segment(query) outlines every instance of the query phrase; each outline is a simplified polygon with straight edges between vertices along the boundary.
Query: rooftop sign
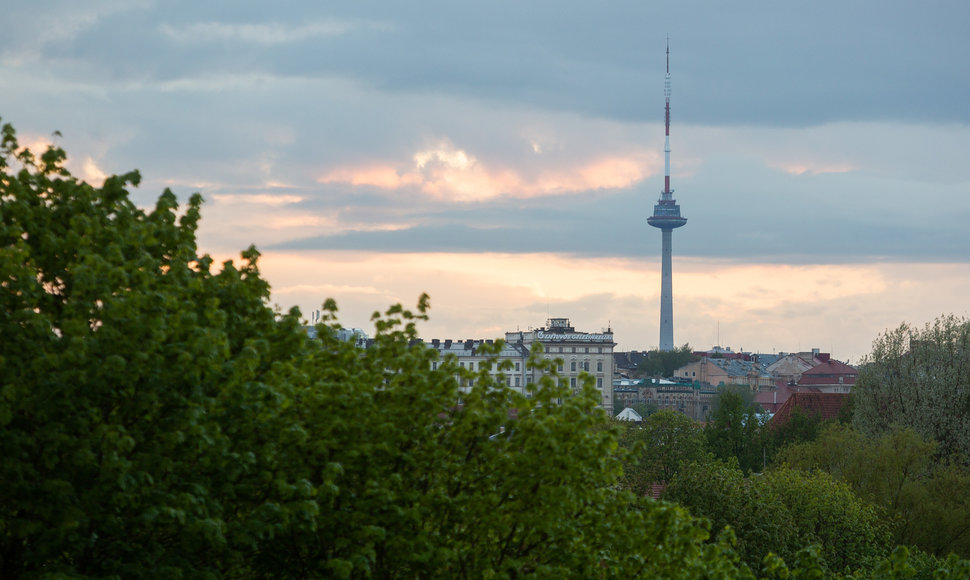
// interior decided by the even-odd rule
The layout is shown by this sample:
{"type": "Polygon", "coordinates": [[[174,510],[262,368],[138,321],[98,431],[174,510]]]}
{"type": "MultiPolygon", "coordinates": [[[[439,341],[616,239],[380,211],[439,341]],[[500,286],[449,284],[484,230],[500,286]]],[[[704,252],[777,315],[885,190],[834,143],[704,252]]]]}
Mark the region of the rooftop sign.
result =
{"type": "Polygon", "coordinates": [[[590,342],[613,342],[613,338],[612,334],[599,334],[577,333],[563,333],[540,331],[536,331],[536,337],[538,340],[551,341],[567,341],[590,342]]]}

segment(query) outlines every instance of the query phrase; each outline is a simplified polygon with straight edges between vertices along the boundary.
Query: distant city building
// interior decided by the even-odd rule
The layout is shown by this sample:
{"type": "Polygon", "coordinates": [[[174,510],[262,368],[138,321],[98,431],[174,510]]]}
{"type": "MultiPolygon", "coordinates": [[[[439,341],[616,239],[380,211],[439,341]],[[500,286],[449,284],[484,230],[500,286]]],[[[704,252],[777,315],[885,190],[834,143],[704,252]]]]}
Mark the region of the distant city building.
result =
{"type": "MultiPolygon", "coordinates": [[[[448,355],[454,356],[459,366],[475,372],[482,370],[482,365],[492,360],[491,375],[497,380],[504,381],[507,387],[519,390],[529,398],[532,392],[527,386],[538,382],[543,373],[527,367],[533,343],[541,343],[544,352],[543,357],[548,360],[562,359],[556,370],[561,379],[574,389],[581,388],[580,375],[585,372],[592,376],[595,385],[601,394],[600,406],[613,415],[613,349],[615,345],[611,328],[598,333],[577,331],[567,318],[552,318],[547,320],[546,326],[528,331],[507,332],[502,349],[498,355],[484,354],[481,349],[482,344],[493,344],[493,339],[439,340],[416,340],[413,344],[422,344],[437,351],[440,359],[431,363],[433,370],[448,355]],[[504,361],[509,361],[512,370],[499,370],[498,365],[504,361]]],[[[361,329],[337,329],[336,336],[341,340],[352,341],[360,348],[369,348],[373,343],[361,329]]],[[[474,379],[465,379],[459,387],[463,393],[474,387],[474,379]]],[[[317,326],[304,326],[305,331],[312,338],[317,337],[317,326]]]]}
{"type": "Polygon", "coordinates": [[[825,393],[850,393],[858,375],[858,369],[836,360],[829,359],[804,372],[796,384],[800,389],[809,388],[825,393]]]}
{"type": "Polygon", "coordinates": [[[783,379],[793,384],[798,382],[804,372],[830,359],[830,353],[821,353],[819,349],[815,348],[810,352],[786,353],[780,353],[782,356],[766,367],[769,373],[777,379],[783,379]]]}
{"type": "MultiPolygon", "coordinates": [[[[545,359],[563,359],[557,370],[573,389],[579,387],[579,373],[586,372],[594,377],[596,387],[601,393],[601,405],[608,413],[613,414],[613,350],[615,346],[612,330],[608,328],[601,333],[592,333],[577,331],[570,323],[569,318],[549,318],[545,327],[527,331],[506,332],[505,340],[508,345],[521,345],[527,352],[536,341],[542,345],[545,359]]],[[[536,371],[530,371],[529,381],[537,383],[539,375],[536,371]]]]}
{"type": "Polygon", "coordinates": [[[773,386],[772,377],[759,362],[730,358],[703,358],[677,369],[674,374],[674,378],[686,380],[712,386],[731,384],[744,385],[748,386],[754,391],[764,388],[769,388],[773,386]]]}
{"type": "Polygon", "coordinates": [[[832,420],[838,418],[840,412],[850,396],[844,393],[802,392],[794,392],[774,415],[768,424],[772,427],[777,427],[788,424],[796,408],[809,417],[824,420],[832,420]]]}
{"type": "MultiPolygon", "coordinates": [[[[424,343],[439,352],[439,361],[431,363],[435,368],[445,356],[455,356],[460,367],[479,372],[487,361],[494,361],[490,374],[497,380],[504,381],[507,387],[518,390],[528,397],[532,396],[529,386],[538,383],[542,373],[528,367],[532,345],[537,342],[542,345],[545,359],[549,360],[562,359],[556,370],[562,380],[575,389],[580,388],[580,374],[584,372],[592,376],[601,395],[600,404],[612,416],[613,408],[612,380],[613,374],[613,335],[610,329],[600,333],[581,332],[572,327],[568,318],[553,318],[548,320],[546,326],[532,330],[507,332],[502,350],[497,356],[483,354],[480,349],[483,343],[493,343],[490,339],[445,340],[433,339],[424,343]],[[506,360],[511,364],[511,370],[499,370],[497,365],[506,360]]],[[[474,387],[474,379],[469,379],[459,387],[464,393],[474,387]]]]}
{"type": "Polygon", "coordinates": [[[705,421],[713,408],[713,401],[717,394],[716,389],[708,385],[686,381],[681,382],[663,379],[616,379],[614,383],[614,406],[654,405],[659,410],[673,410],[684,414],[698,421],[705,421]]]}

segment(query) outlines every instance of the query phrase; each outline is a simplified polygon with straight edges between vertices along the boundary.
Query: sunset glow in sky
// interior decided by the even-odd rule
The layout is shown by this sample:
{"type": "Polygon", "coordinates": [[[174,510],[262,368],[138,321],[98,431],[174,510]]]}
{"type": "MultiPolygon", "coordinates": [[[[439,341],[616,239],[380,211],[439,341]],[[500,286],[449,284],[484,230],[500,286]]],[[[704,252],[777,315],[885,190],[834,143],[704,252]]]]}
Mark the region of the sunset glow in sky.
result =
{"type": "Polygon", "coordinates": [[[344,325],[369,329],[370,314],[399,301],[412,306],[423,291],[431,294],[431,320],[421,328],[427,338],[487,338],[543,324],[548,317],[570,317],[579,330],[613,329],[620,349],[650,349],[659,343],[660,233],[645,223],[663,186],[663,45],[670,34],[672,87],[672,185],[688,224],[674,233],[674,343],[762,351],[791,351],[816,347],[857,363],[880,332],[906,321],[919,325],[945,313],[970,316],[970,72],[969,4],[958,1],[814,3],[632,2],[356,3],[103,0],[79,3],[62,0],[4,8],[7,29],[0,39],[0,115],[35,150],[52,141],[68,150],[70,169],[93,183],[137,167],[144,177],[135,201],[148,208],[167,186],[183,200],[197,190],[206,198],[199,246],[219,259],[232,259],[252,243],[264,253],[260,264],[279,307],[299,306],[307,317],[330,296],[337,300],[344,325]]]}

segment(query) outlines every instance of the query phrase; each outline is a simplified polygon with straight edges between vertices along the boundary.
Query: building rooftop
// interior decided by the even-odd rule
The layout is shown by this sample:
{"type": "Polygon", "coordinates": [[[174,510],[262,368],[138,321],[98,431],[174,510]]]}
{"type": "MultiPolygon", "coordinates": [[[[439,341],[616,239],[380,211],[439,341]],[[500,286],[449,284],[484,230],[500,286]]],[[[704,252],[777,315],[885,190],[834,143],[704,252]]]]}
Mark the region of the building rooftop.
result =
{"type": "Polygon", "coordinates": [[[823,420],[829,420],[837,418],[842,408],[848,400],[849,395],[844,393],[801,392],[793,392],[775,414],[770,424],[777,426],[783,425],[790,421],[792,413],[796,407],[810,417],[817,417],[823,420]]]}

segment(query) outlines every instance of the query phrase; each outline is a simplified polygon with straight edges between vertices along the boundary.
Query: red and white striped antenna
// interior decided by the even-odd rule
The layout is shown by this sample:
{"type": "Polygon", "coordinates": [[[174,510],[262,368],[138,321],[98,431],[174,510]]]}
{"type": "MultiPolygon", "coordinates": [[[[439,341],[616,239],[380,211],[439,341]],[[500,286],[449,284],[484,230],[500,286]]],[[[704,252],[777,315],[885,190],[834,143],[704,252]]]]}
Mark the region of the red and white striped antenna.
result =
{"type": "Polygon", "coordinates": [[[666,46],[666,70],[664,90],[665,101],[665,184],[662,199],[671,199],[673,191],[670,187],[670,109],[671,81],[669,63],[669,36],[668,34],[666,46]]]}

